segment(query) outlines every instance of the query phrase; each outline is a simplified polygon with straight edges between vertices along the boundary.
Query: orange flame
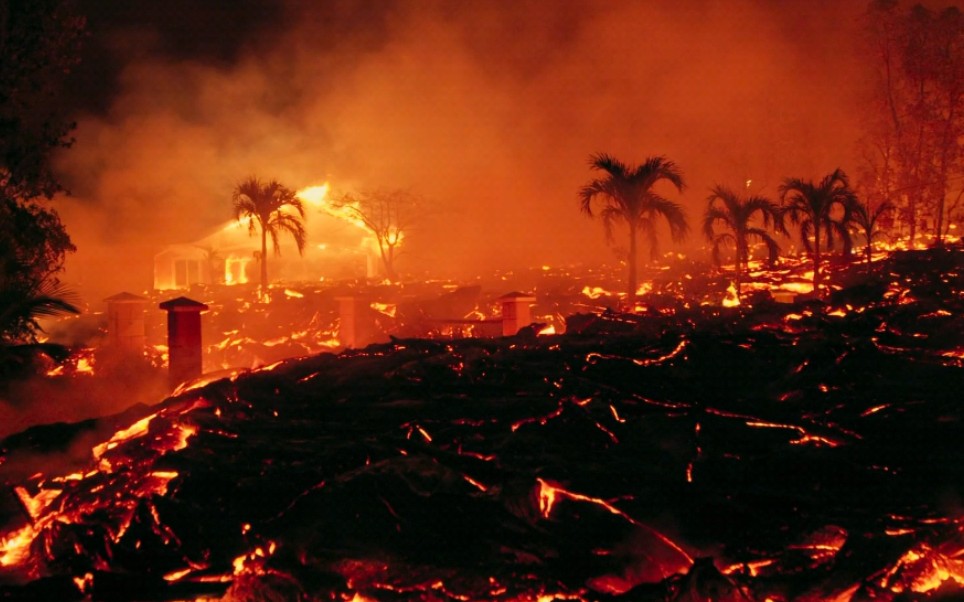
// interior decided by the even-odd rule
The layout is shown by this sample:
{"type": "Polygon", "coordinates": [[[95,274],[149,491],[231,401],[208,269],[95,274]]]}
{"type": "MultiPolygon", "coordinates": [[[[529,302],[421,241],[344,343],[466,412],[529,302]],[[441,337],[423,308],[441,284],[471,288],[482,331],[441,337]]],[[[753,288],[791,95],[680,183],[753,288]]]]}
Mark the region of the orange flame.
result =
{"type": "Polygon", "coordinates": [[[738,292],[734,283],[731,283],[728,288],[722,302],[723,307],[736,307],[740,305],[740,301],[738,292]]]}

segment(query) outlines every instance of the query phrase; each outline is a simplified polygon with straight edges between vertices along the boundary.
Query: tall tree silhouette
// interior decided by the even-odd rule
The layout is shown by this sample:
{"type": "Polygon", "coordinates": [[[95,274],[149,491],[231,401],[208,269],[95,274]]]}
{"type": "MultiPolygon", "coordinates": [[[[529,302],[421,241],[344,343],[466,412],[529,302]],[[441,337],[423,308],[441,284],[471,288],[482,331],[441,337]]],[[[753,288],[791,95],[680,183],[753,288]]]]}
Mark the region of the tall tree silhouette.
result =
{"type": "Polygon", "coordinates": [[[855,202],[852,207],[852,211],[850,223],[857,228],[860,233],[864,235],[865,241],[865,256],[867,263],[871,263],[873,242],[881,233],[879,226],[880,220],[884,215],[893,211],[895,207],[892,203],[885,201],[872,207],[868,203],[855,202]]]}
{"type": "Polygon", "coordinates": [[[839,168],[826,176],[817,184],[797,178],[786,178],[779,188],[784,211],[794,225],[799,225],[802,242],[807,252],[811,255],[813,268],[813,294],[819,294],[821,260],[822,250],[833,250],[836,238],[844,243],[845,250],[850,248],[850,238],[847,225],[850,220],[856,197],[851,188],[846,174],[839,168]]]}
{"type": "Polygon", "coordinates": [[[637,283],[637,231],[642,230],[649,239],[651,258],[655,258],[658,243],[656,227],[658,218],[665,218],[674,241],[680,241],[687,235],[689,228],[685,215],[680,205],[665,198],[652,189],[659,181],[666,181],[681,192],[684,187],[683,176],[676,164],[662,156],[651,157],[639,165],[628,165],[607,154],[595,154],[590,157],[590,165],[593,170],[605,172],[605,176],[593,180],[581,188],[579,194],[581,210],[591,217],[596,213],[603,221],[607,239],[612,242],[614,222],[625,222],[628,227],[629,249],[627,258],[628,268],[628,300],[631,307],[635,302],[637,283]]]}
{"type": "Polygon", "coordinates": [[[359,222],[375,237],[386,278],[392,281],[397,280],[396,260],[399,253],[399,246],[412,229],[413,225],[424,212],[422,197],[406,189],[376,189],[360,191],[356,194],[346,193],[338,200],[332,203],[333,208],[339,211],[342,215],[359,222]]]}
{"type": "MultiPolygon", "coordinates": [[[[46,293],[57,288],[57,274],[62,270],[66,255],[76,250],[58,213],[45,202],[63,190],[54,166],[54,155],[72,144],[70,113],[68,72],[78,63],[86,26],[84,18],[77,13],[75,3],[68,0],[32,0],[0,3],[0,305],[0,340],[15,334],[7,330],[11,323],[5,316],[11,307],[46,297],[46,293]]],[[[28,332],[37,323],[26,320],[28,332]]]]}
{"type": "Polygon", "coordinates": [[[749,259],[749,245],[751,241],[758,240],[764,243],[768,250],[768,258],[771,264],[775,261],[779,253],[779,246],[766,228],[781,229],[780,208],[766,197],[755,195],[744,197],[724,186],[718,185],[711,189],[711,193],[707,198],[707,207],[703,221],[703,232],[705,237],[712,245],[713,258],[717,265],[721,265],[721,249],[731,246],[734,248],[734,263],[736,282],[736,289],[739,293],[749,259]]]}
{"type": "Polygon", "coordinates": [[[256,177],[251,176],[237,185],[232,196],[235,216],[239,223],[248,220],[249,233],[253,235],[260,230],[261,238],[260,277],[260,290],[262,295],[266,294],[268,282],[267,265],[267,237],[271,237],[275,254],[280,255],[280,234],[285,231],[293,237],[300,254],[304,251],[306,237],[303,221],[305,216],[303,204],[293,191],[274,180],[264,182],[256,177]]]}

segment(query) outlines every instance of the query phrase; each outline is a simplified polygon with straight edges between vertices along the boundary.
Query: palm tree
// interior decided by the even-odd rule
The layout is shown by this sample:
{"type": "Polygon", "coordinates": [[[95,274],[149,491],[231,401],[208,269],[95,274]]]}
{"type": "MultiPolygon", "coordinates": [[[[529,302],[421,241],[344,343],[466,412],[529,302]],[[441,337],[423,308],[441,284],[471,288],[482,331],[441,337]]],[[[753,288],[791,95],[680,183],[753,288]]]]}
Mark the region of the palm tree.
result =
{"type": "Polygon", "coordinates": [[[852,207],[852,213],[850,222],[855,225],[863,234],[865,238],[865,257],[868,264],[872,261],[872,246],[874,239],[878,237],[881,233],[878,227],[878,223],[880,218],[894,209],[894,205],[888,201],[884,201],[871,208],[867,203],[855,202],[852,207]]]}
{"type": "Polygon", "coordinates": [[[69,350],[63,345],[38,341],[37,335],[42,329],[39,322],[40,318],[79,313],[79,309],[71,302],[72,294],[54,281],[46,281],[32,291],[15,288],[0,289],[0,377],[7,377],[23,372],[37,355],[45,355],[57,362],[65,360],[69,355],[69,350]]]}
{"type": "Polygon", "coordinates": [[[813,266],[813,292],[819,294],[821,255],[822,249],[833,250],[835,238],[840,238],[844,245],[845,252],[850,248],[850,238],[847,226],[851,216],[856,197],[850,187],[849,180],[844,172],[839,168],[826,176],[817,184],[797,178],[786,178],[779,188],[784,212],[795,225],[799,224],[802,242],[807,252],[811,254],[813,266]]]}
{"type": "Polygon", "coordinates": [[[261,241],[260,266],[261,270],[260,289],[262,295],[266,294],[268,282],[267,269],[267,239],[270,234],[276,256],[280,254],[279,236],[282,231],[288,232],[293,238],[297,246],[299,254],[303,254],[306,238],[303,222],[305,216],[303,204],[293,191],[274,180],[265,183],[256,177],[252,176],[237,185],[232,197],[236,219],[241,222],[247,217],[249,232],[252,236],[260,229],[261,241]]]}
{"type": "Polygon", "coordinates": [[[621,220],[627,224],[629,237],[628,268],[628,301],[631,307],[635,302],[637,283],[637,230],[643,230],[650,240],[651,258],[655,258],[657,246],[656,225],[657,216],[666,218],[674,242],[685,238],[689,228],[685,215],[680,205],[665,198],[653,191],[654,185],[663,179],[680,191],[685,187],[682,175],[675,163],[661,156],[649,158],[640,165],[628,165],[606,154],[595,154],[590,157],[590,165],[592,169],[606,172],[606,177],[595,179],[581,188],[579,195],[581,208],[589,217],[593,217],[593,200],[601,201],[601,206],[597,210],[604,223],[607,240],[612,241],[614,223],[621,220]]]}
{"type": "Polygon", "coordinates": [[[712,189],[707,199],[708,204],[703,221],[703,232],[706,239],[713,244],[713,258],[717,266],[721,264],[720,252],[723,247],[731,246],[735,247],[734,265],[736,277],[736,290],[738,295],[749,258],[749,244],[751,240],[760,240],[767,246],[769,263],[773,265],[779,253],[779,245],[766,229],[772,226],[777,229],[781,229],[780,210],[778,206],[764,196],[754,195],[745,198],[724,186],[718,185],[712,189]],[[752,224],[756,217],[762,221],[763,228],[752,224]],[[718,225],[724,227],[724,232],[715,230],[718,225]]]}

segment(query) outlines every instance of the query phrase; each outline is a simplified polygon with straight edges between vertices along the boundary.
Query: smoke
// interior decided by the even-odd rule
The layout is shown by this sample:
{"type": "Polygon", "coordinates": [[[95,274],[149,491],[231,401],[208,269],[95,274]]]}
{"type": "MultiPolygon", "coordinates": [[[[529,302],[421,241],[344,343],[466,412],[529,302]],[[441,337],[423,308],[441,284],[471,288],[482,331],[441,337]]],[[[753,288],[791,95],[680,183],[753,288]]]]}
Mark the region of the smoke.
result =
{"type": "MultiPolygon", "coordinates": [[[[851,170],[862,72],[855,47],[864,0],[772,3],[762,0],[603,3],[534,0],[513,3],[377,2],[294,3],[256,32],[248,26],[232,52],[190,54],[172,51],[163,31],[146,24],[113,34],[112,45],[124,64],[104,110],[80,115],[75,144],[58,163],[75,196],[58,205],[79,250],[68,262],[67,278],[91,296],[151,288],[151,256],[166,244],[193,241],[231,217],[230,193],[237,182],[248,175],[277,178],[294,189],[327,181],[338,191],[359,187],[412,188],[433,207],[412,237],[400,270],[466,276],[497,268],[614,260],[599,225],[579,213],[575,193],[593,175],[587,165],[590,153],[607,152],[631,164],[662,154],[680,164],[689,185],[682,195],[665,189],[667,196],[683,204],[696,231],[709,186],[719,183],[737,187],[752,179],[752,191],[772,195],[783,176],[819,178],[838,166],[851,170]]],[[[695,231],[686,251],[695,253],[702,242],[695,231]]]]}

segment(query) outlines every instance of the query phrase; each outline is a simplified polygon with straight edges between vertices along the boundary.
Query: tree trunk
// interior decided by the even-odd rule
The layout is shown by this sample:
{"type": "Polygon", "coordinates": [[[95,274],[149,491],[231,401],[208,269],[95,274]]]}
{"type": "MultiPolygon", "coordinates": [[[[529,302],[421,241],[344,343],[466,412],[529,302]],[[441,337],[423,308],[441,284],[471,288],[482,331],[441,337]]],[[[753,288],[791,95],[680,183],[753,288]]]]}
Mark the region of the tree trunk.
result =
{"type": "Polygon", "coordinates": [[[627,259],[628,269],[628,301],[631,312],[635,306],[637,285],[637,229],[635,223],[629,223],[629,251],[627,259]]]}
{"type": "Polygon", "coordinates": [[[394,268],[394,246],[387,242],[383,242],[381,238],[378,239],[380,253],[386,278],[393,282],[397,280],[394,268]]]}
{"type": "Polygon", "coordinates": [[[260,270],[260,287],[262,296],[267,296],[268,278],[266,262],[267,252],[267,233],[265,225],[262,223],[261,238],[261,247],[260,270]]]}
{"type": "Polygon", "coordinates": [[[820,253],[820,228],[815,219],[814,222],[814,235],[813,258],[813,294],[819,297],[820,293],[819,289],[821,256],[820,253]]]}

